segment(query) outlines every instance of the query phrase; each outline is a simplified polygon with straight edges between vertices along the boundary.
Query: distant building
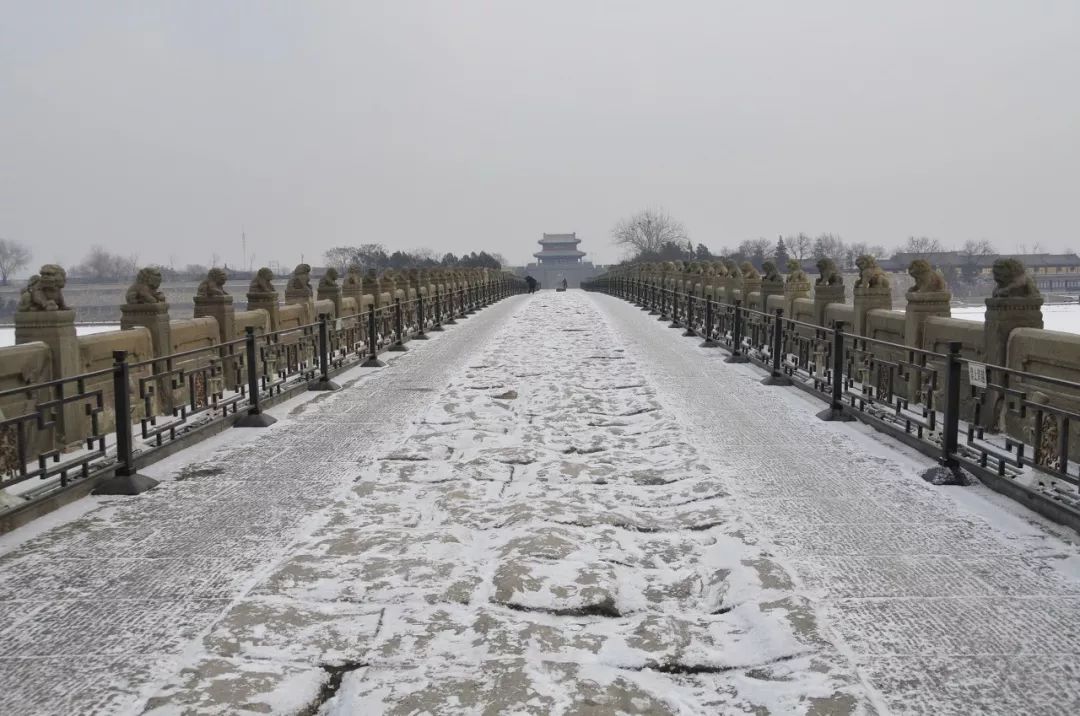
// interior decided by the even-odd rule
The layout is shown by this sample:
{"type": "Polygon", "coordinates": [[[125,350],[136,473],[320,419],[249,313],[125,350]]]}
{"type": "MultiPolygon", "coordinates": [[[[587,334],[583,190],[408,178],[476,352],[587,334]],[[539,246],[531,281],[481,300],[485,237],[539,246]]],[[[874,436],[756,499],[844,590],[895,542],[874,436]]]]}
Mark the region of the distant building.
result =
{"type": "Polygon", "coordinates": [[[539,242],[542,250],[533,254],[537,262],[528,264],[525,268],[525,273],[532,276],[540,282],[543,288],[555,288],[565,278],[569,287],[578,289],[582,281],[597,275],[599,271],[592,263],[582,260],[587,254],[577,249],[580,242],[575,233],[563,234],[544,234],[539,242]]]}
{"type": "Polygon", "coordinates": [[[990,279],[994,262],[1001,258],[1014,259],[1023,264],[1041,291],[1070,292],[1080,292],[1080,257],[1075,254],[999,254],[975,255],[957,251],[923,253],[899,253],[878,263],[887,271],[904,272],[913,260],[921,258],[926,260],[947,274],[952,270],[964,274],[990,279]]]}

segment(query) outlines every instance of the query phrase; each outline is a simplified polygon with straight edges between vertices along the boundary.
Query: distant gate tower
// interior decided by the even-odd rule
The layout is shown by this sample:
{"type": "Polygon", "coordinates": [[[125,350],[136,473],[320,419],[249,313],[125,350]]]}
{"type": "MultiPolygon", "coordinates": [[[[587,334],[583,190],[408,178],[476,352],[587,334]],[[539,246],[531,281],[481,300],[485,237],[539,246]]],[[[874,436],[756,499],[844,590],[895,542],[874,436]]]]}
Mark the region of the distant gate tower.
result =
{"type": "Polygon", "coordinates": [[[526,266],[526,272],[541,282],[542,288],[556,288],[565,277],[570,288],[578,288],[583,280],[593,277],[598,273],[592,263],[582,260],[586,253],[576,247],[582,242],[576,237],[576,232],[567,234],[544,234],[540,241],[541,251],[533,254],[537,261],[526,266]]]}

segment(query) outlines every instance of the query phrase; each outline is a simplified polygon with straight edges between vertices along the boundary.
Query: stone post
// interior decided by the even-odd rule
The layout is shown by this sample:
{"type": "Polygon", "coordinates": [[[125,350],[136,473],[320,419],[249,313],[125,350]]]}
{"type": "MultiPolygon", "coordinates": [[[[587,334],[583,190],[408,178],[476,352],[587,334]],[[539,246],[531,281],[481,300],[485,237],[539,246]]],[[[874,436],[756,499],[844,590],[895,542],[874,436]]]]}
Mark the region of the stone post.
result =
{"type": "MultiPolygon", "coordinates": [[[[1008,366],[1008,341],[1012,331],[1018,328],[1044,328],[1042,312],[1043,299],[1037,287],[1020,262],[1010,259],[999,259],[993,265],[993,275],[996,285],[992,297],[985,299],[986,306],[984,342],[985,360],[989,365],[1008,366]]],[[[999,429],[1004,415],[1004,396],[996,394],[989,396],[993,407],[984,413],[984,427],[999,429]]]]}
{"type": "MultiPolygon", "coordinates": [[[[778,275],[773,276],[767,273],[761,280],[760,286],[761,304],[761,310],[765,312],[770,312],[769,305],[769,298],[772,296],[785,296],[785,286],[781,277],[778,275]]],[[[791,313],[787,310],[785,305],[785,316],[790,317],[791,313]]]]}
{"type": "MultiPolygon", "coordinates": [[[[150,332],[155,359],[172,354],[171,328],[167,302],[164,295],[160,290],[161,276],[159,271],[149,267],[140,270],[134,282],[126,294],[126,302],[121,308],[121,329],[145,327],[150,332]]],[[[164,376],[155,383],[154,389],[157,399],[157,411],[164,413],[171,412],[175,403],[171,385],[171,378],[164,376]]],[[[154,365],[154,373],[164,373],[167,369],[167,362],[157,361],[154,365]]],[[[133,401],[141,396],[135,395],[133,401]]]]}
{"type": "Polygon", "coordinates": [[[193,299],[194,307],[194,318],[211,317],[216,320],[219,330],[219,340],[223,343],[234,340],[235,312],[233,304],[233,297],[226,292],[224,287],[227,277],[223,270],[214,268],[209,271],[206,279],[199,286],[193,299]]]}
{"type": "MultiPolygon", "coordinates": [[[[74,377],[80,373],[79,349],[75,326],[75,311],[67,307],[62,294],[66,281],[66,273],[59,265],[44,265],[38,275],[33,276],[23,291],[15,315],[15,344],[41,342],[49,346],[52,379],[74,377]]],[[[75,402],[58,409],[55,414],[56,424],[53,434],[53,444],[61,449],[84,438],[88,427],[83,404],[75,402]]],[[[64,395],[73,395],[77,392],[75,383],[64,386],[64,395]]],[[[38,396],[43,399],[56,399],[61,396],[54,390],[47,396],[38,396]]]]}
{"type": "Polygon", "coordinates": [[[892,294],[891,287],[887,284],[883,286],[864,287],[860,286],[853,288],[854,325],[852,330],[857,336],[868,336],[867,316],[869,311],[877,309],[883,309],[892,310],[892,294]]]}
{"type": "MultiPolygon", "coordinates": [[[[363,288],[363,276],[358,266],[351,266],[348,270],[342,286],[342,294],[343,298],[351,298],[355,300],[356,311],[362,313],[364,289],[363,288]]],[[[365,318],[361,315],[361,319],[365,318]]]]}
{"type": "Polygon", "coordinates": [[[328,300],[332,302],[334,306],[334,319],[342,316],[342,294],[341,287],[337,284],[338,274],[336,270],[332,267],[327,269],[327,273],[320,280],[317,291],[317,296],[318,300],[328,300]]]}
{"type": "Polygon", "coordinates": [[[795,300],[801,298],[811,298],[811,283],[809,278],[803,270],[797,260],[791,259],[788,264],[789,274],[784,284],[785,310],[785,316],[792,319],[796,318],[794,308],[795,300]]]}
{"type": "Polygon", "coordinates": [[[928,292],[917,292],[909,290],[906,295],[907,303],[905,319],[905,344],[922,349],[925,325],[929,317],[951,317],[951,292],[947,290],[928,292]]]}
{"type": "Polygon", "coordinates": [[[814,322],[824,327],[826,307],[830,304],[835,303],[846,303],[846,298],[843,284],[835,285],[825,285],[817,284],[814,289],[814,322]]]}

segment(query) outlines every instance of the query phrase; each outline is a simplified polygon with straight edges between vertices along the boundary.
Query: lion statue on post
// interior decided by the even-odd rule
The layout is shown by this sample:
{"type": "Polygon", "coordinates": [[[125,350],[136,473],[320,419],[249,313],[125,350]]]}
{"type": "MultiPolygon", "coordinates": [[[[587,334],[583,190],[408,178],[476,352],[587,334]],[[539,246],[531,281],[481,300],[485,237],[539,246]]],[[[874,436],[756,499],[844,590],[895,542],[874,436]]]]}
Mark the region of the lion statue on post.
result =
{"type": "Polygon", "coordinates": [[[272,283],[274,277],[274,273],[269,267],[264,267],[259,269],[249,286],[248,293],[255,294],[263,294],[276,293],[276,290],[272,283]]]}
{"type": "Polygon", "coordinates": [[[915,283],[907,293],[922,293],[939,292],[948,290],[945,279],[941,272],[933,268],[926,259],[914,259],[910,265],[908,271],[915,283]]]}
{"type": "Polygon", "coordinates": [[[815,285],[822,286],[843,286],[843,278],[832,259],[824,257],[818,260],[816,264],[819,274],[819,278],[815,281],[815,285]]]}
{"type": "Polygon", "coordinates": [[[1041,295],[1039,290],[1033,280],[1027,273],[1023,265],[1015,259],[1002,258],[995,261],[992,269],[995,286],[992,295],[995,298],[1028,297],[1036,297],[1041,295]]]}
{"type": "Polygon", "coordinates": [[[126,293],[126,303],[130,305],[135,304],[159,304],[166,303],[166,296],[160,289],[162,278],[160,270],[153,267],[146,267],[139,270],[134,282],[126,293]]]}
{"type": "Polygon", "coordinates": [[[787,284],[803,282],[809,283],[809,277],[801,267],[801,263],[796,259],[789,259],[787,263],[788,275],[786,281],[787,284]]]}
{"type": "Polygon", "coordinates": [[[334,290],[338,288],[337,279],[338,281],[338,273],[336,269],[330,266],[322,277],[318,285],[319,290],[334,290]]]}
{"type": "Polygon", "coordinates": [[[878,264],[876,258],[868,254],[857,257],[856,264],[859,271],[859,277],[856,281],[855,288],[890,288],[890,282],[888,277],[878,264]]]}
{"type": "Polygon", "coordinates": [[[776,265],[774,261],[768,260],[763,263],[763,272],[762,281],[769,283],[783,283],[783,278],[779,273],[776,265]]]}
{"type": "Polygon", "coordinates": [[[724,259],[724,265],[726,266],[729,276],[734,279],[738,279],[742,278],[742,273],[737,263],[731,259],[724,259]]]}
{"type": "Polygon", "coordinates": [[[363,282],[363,276],[362,269],[358,264],[353,264],[348,267],[345,279],[343,283],[345,287],[361,287],[363,282]]]}
{"type": "Polygon", "coordinates": [[[45,311],[68,310],[62,291],[66,284],[66,272],[61,266],[54,264],[48,264],[41,267],[39,274],[31,276],[26,287],[21,293],[17,311],[21,312],[32,311],[45,311]]]}
{"type": "Polygon", "coordinates": [[[750,261],[744,261],[740,266],[741,273],[744,279],[755,280],[762,278],[760,274],[750,261]]]}
{"type": "Polygon", "coordinates": [[[196,296],[202,298],[227,296],[228,294],[224,287],[227,280],[227,275],[225,271],[219,268],[211,268],[208,272],[206,278],[199,285],[197,289],[196,296]]]}
{"type": "Polygon", "coordinates": [[[305,263],[301,263],[295,268],[286,288],[287,292],[305,293],[311,296],[312,290],[310,283],[311,266],[305,263]]]}

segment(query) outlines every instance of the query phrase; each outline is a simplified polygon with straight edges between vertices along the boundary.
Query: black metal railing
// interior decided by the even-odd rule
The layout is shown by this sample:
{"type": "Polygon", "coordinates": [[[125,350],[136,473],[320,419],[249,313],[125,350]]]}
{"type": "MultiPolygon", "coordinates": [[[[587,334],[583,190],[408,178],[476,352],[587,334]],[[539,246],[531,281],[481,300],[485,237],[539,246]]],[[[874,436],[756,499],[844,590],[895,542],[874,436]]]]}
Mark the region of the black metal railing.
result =
{"type": "Polygon", "coordinates": [[[425,290],[399,290],[392,300],[366,305],[355,313],[334,318],[324,313],[311,323],[265,332],[247,326],[243,338],[137,361],[126,351],[114,351],[112,366],[83,374],[0,391],[0,401],[7,413],[0,416],[0,490],[36,480],[40,485],[17,493],[36,498],[80,480],[109,471],[131,475],[142,457],[213,421],[234,420],[237,426],[262,427],[274,421],[262,413],[265,402],[294,389],[328,389],[330,374],[357,365],[382,365],[377,354],[416,339],[424,340],[427,332],[525,289],[522,282],[502,280],[450,287],[438,285],[430,298],[425,290]]]}
{"type": "Polygon", "coordinates": [[[1080,403],[1080,383],[1000,366],[982,364],[961,356],[961,343],[950,343],[948,352],[941,353],[849,333],[841,321],[823,327],[784,316],[783,311],[750,309],[739,300],[726,302],[676,289],[673,285],[624,277],[601,277],[582,285],[585,289],[607,293],[634,303],[685,330],[684,335],[705,338],[703,345],[720,345],[730,353],[729,361],[750,361],[770,373],[763,382],[778,385],[794,385],[820,397],[830,405],[818,415],[824,419],[860,419],[881,428],[938,459],[939,465],[954,470],[959,467],[978,468],[1011,478],[1027,473],[1041,486],[1072,504],[1080,505],[1080,469],[1069,436],[1080,422],[1080,413],[1051,402],[1050,396],[1065,395],[1080,403]]]}

